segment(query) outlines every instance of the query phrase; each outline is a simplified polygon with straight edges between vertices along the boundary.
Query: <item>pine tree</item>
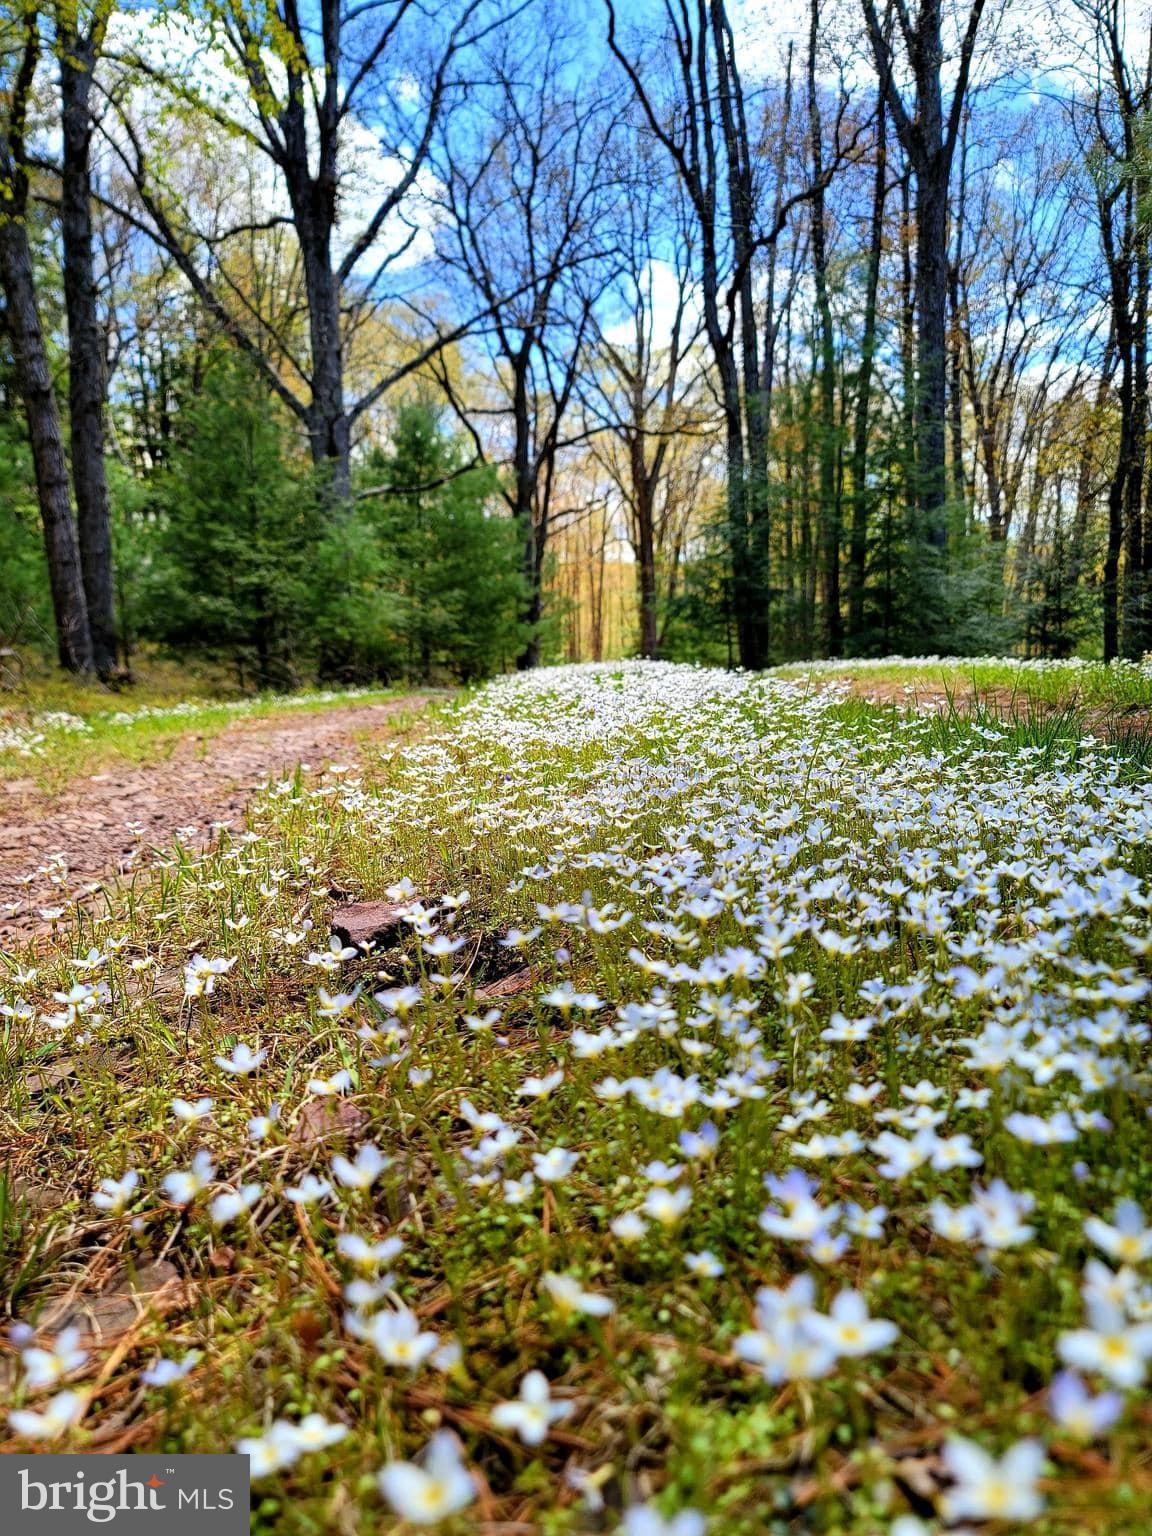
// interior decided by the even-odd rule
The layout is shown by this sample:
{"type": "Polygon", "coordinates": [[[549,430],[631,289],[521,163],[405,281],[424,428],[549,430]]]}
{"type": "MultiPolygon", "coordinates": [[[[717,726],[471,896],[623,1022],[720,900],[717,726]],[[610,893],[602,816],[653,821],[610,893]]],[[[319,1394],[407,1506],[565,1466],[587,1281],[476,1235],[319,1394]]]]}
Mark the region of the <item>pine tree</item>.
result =
{"type": "Polygon", "coordinates": [[[223,350],[209,364],[200,393],[186,406],[181,441],[162,486],[164,517],[149,604],[152,631],[171,644],[227,659],[235,666],[241,685],[284,688],[297,682],[300,662],[310,643],[304,627],[308,605],[311,559],[319,534],[319,512],[308,478],[294,475],[287,458],[282,423],[250,364],[223,350]]]}
{"type": "Polygon", "coordinates": [[[514,661],[526,641],[523,626],[524,587],[518,566],[518,546],[512,520],[492,513],[499,485],[491,468],[466,466],[458,443],[445,433],[441,413],[424,401],[402,405],[395,416],[390,453],[377,453],[368,468],[380,482],[372,499],[377,535],[388,557],[401,614],[406,673],[424,678],[445,672],[468,682],[485,676],[514,661]]]}

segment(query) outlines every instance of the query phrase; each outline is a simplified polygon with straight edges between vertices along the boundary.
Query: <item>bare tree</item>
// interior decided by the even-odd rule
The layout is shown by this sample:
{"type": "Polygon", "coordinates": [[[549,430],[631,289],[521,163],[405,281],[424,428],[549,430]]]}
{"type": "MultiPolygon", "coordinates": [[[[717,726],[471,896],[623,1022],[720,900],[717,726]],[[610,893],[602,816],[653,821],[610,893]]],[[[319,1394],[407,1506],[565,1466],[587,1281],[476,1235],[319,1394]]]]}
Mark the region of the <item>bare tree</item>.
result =
{"type": "Polygon", "coordinates": [[[894,0],[895,28],[885,27],[874,0],[862,0],[864,15],[885,100],[916,181],[916,257],[915,268],[917,336],[915,405],[917,432],[915,485],[928,546],[942,550],[946,541],[945,511],[948,491],[946,461],[946,374],[949,271],[948,230],[951,173],[986,0],[971,0],[955,52],[951,101],[945,104],[944,87],[946,51],[943,0],[920,0],[913,11],[904,0],[894,0]],[[900,86],[905,74],[911,79],[911,100],[900,86]]]}
{"type": "Polygon", "coordinates": [[[761,264],[787,227],[793,210],[830,185],[845,155],[855,151],[856,134],[845,144],[841,132],[848,100],[842,95],[829,139],[834,147],[815,177],[788,194],[764,198],[752,149],[744,87],[736,56],[735,38],[724,0],[664,0],[663,55],[658,65],[640,61],[623,46],[615,0],[606,0],[609,45],[630,82],[650,132],[663,149],[684,188],[697,223],[703,319],[718,381],[727,454],[726,525],[731,574],[731,598],[741,664],[754,669],[767,665],[770,647],[771,545],[766,394],[761,367],[756,282],[761,264]],[[654,79],[669,82],[664,96],[648,83],[654,79]]]}
{"type": "Polygon", "coordinates": [[[620,272],[612,303],[595,322],[594,364],[583,374],[582,400],[590,420],[602,429],[592,440],[592,449],[618,493],[625,514],[624,525],[634,555],[640,654],[651,658],[660,654],[662,613],[675,593],[680,554],[694,506],[683,493],[694,480],[688,462],[702,460],[716,417],[704,390],[691,222],[678,185],[669,194],[652,161],[650,147],[638,134],[619,215],[620,272]]]}
{"type": "Polygon", "coordinates": [[[294,0],[266,6],[239,0],[203,7],[189,0],[186,12],[223,56],[246,92],[246,109],[240,114],[157,65],[143,46],[132,51],[114,93],[122,111],[118,131],[109,137],[135,185],[145,227],[173,258],[205,307],[262,371],[270,387],[307,429],[314,464],[325,472],[333,499],[346,499],[350,488],[350,453],[354,425],[390,388],[467,329],[465,324],[434,334],[393,367],[384,367],[354,401],[346,398],[347,332],[398,292],[383,293],[385,279],[421,234],[408,216],[441,117],[460,92],[464,62],[481,40],[523,7],[462,0],[434,21],[418,0],[321,0],[314,14],[294,0]],[[298,243],[307,300],[307,351],[303,356],[272,318],[248,305],[227,302],[213,281],[228,244],[252,233],[250,217],[224,229],[197,230],[166,192],[145,131],[133,118],[140,76],[230,134],[238,134],[267,164],[271,185],[283,191],[287,209],[273,205],[259,222],[267,228],[290,223],[298,243]],[[345,216],[353,171],[345,147],[367,134],[375,141],[378,162],[393,172],[350,229],[345,216]],[[291,357],[299,389],[268,358],[269,345],[291,357]]]}
{"type": "Polygon", "coordinates": [[[70,496],[68,466],[45,338],[37,299],[29,231],[30,187],[26,150],[29,105],[41,47],[36,6],[21,6],[0,35],[0,101],[4,115],[0,124],[0,275],[6,303],[5,322],[12,344],[16,375],[27,419],[46,553],[61,666],[76,673],[92,672],[94,660],[78,541],[70,496]]]}
{"type": "Polygon", "coordinates": [[[981,163],[975,145],[969,152],[963,200],[964,225],[955,238],[962,255],[956,264],[957,346],[973,424],[973,450],[978,465],[989,539],[1003,545],[1011,533],[1025,465],[1054,391],[1079,390],[1078,368],[1098,344],[1078,270],[1079,255],[1075,238],[1076,205],[1069,193],[1069,144],[1059,142],[1054,121],[1043,141],[1036,143],[1031,127],[993,122],[981,163]]]}
{"type": "Polygon", "coordinates": [[[613,245],[606,221],[613,179],[612,150],[617,114],[612,103],[573,82],[572,40],[554,25],[539,44],[534,37],[505,34],[486,56],[485,73],[492,84],[484,96],[483,131],[470,122],[444,134],[435,158],[446,218],[441,255],[472,302],[490,317],[477,344],[494,366],[495,405],[465,402],[446,365],[437,369],[442,384],[473,434],[479,455],[505,459],[509,468],[504,497],[520,533],[526,596],[524,618],[530,637],[518,664],[531,667],[539,661],[543,581],[558,457],[569,440],[564,433],[592,329],[593,308],[601,288],[609,279],[613,245]],[[497,427],[495,446],[477,428],[486,419],[497,427]]]}

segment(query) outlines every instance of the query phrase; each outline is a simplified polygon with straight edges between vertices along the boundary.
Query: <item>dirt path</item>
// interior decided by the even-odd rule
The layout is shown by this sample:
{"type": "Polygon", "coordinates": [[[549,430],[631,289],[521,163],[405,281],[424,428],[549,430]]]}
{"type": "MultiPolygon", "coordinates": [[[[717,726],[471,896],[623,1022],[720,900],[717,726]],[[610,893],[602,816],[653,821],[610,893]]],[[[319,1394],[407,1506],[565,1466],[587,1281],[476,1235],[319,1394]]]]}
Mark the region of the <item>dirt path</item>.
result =
{"type": "Polygon", "coordinates": [[[27,779],[0,784],[0,942],[28,938],[47,927],[39,913],[93,883],[126,870],[142,851],[169,843],[180,828],[182,839],[203,845],[213,836],[213,822],[240,824],[249,797],[268,779],[292,771],[301,762],[317,767],[336,761],[353,761],[361,739],[384,730],[391,718],[427,704],[432,694],[416,694],[382,702],[235,723],[207,740],[194,733],[180,739],[168,759],[140,766],[126,766],[78,779],[57,796],[47,796],[27,779]],[[68,867],[64,883],[55,883],[43,867],[59,853],[68,867]]]}

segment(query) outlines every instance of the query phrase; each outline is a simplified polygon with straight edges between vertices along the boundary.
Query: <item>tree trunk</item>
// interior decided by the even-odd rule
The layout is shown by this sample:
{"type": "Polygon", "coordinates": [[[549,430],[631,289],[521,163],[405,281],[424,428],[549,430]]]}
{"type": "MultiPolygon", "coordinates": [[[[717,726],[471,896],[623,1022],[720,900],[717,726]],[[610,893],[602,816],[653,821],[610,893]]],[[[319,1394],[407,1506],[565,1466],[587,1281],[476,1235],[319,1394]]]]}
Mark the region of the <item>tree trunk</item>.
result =
{"type": "Polygon", "coordinates": [[[94,58],[93,41],[61,30],[59,38],[63,149],[61,214],[64,292],[68,325],[70,442],[78,537],[94,665],[100,677],[109,677],[115,669],[117,657],[115,594],[109,500],[104,455],[105,366],[103,337],[98,316],[92,246],[90,183],[91,118],[89,104],[94,58]]]}
{"type": "Polygon", "coordinates": [[[886,107],[882,98],[877,106],[876,168],[873,195],[860,358],[855,398],[851,463],[852,495],[852,518],[849,558],[849,634],[857,651],[863,636],[869,512],[871,500],[867,482],[871,392],[876,342],[879,278],[883,250],[887,165],[886,107]]]}
{"type": "Polygon", "coordinates": [[[1148,289],[1150,277],[1147,233],[1141,227],[1146,217],[1147,185],[1140,182],[1134,189],[1135,286],[1132,345],[1133,367],[1131,458],[1125,496],[1125,570],[1122,651],[1127,658],[1140,660],[1148,646],[1150,631],[1148,573],[1145,563],[1144,512],[1146,450],[1149,410],[1148,347],[1148,289]]]}
{"type": "Polygon", "coordinates": [[[630,446],[633,503],[634,509],[636,568],[641,657],[655,660],[659,651],[655,546],[654,481],[644,461],[644,436],[638,431],[633,436],[630,446]]]}
{"type": "Polygon", "coordinates": [[[58,409],[35,295],[33,266],[26,224],[22,213],[0,219],[0,279],[3,283],[18,386],[23,399],[29,431],[57,633],[60,664],[70,672],[92,673],[93,653],[77,536],[70,502],[68,470],[58,409]]]}
{"type": "Polygon", "coordinates": [[[723,380],[726,433],[726,503],[731,574],[732,611],[736,630],[738,655],[741,667],[756,671],[766,663],[761,625],[757,621],[757,606],[762,597],[750,557],[745,496],[747,478],[738,389],[735,380],[735,362],[730,356],[726,360],[728,377],[723,380]]]}
{"type": "Polygon", "coordinates": [[[800,570],[799,592],[800,610],[800,641],[799,656],[809,660],[814,654],[817,551],[813,535],[812,430],[813,406],[811,380],[805,384],[802,402],[802,419],[805,429],[801,436],[799,466],[799,526],[800,570]]]}
{"type": "Polygon", "coordinates": [[[340,283],[332,262],[332,239],[338,212],[337,122],[334,118],[334,71],[338,68],[340,16],[336,7],[322,7],[325,59],[329,71],[319,109],[318,144],[310,144],[305,102],[311,89],[296,65],[288,72],[287,102],[278,116],[283,140],[283,171],[301,255],[309,322],[311,398],[305,414],[313,462],[324,478],[323,494],[333,507],[347,502],[351,493],[350,448],[351,426],[345,406],[343,341],[341,332],[340,283]]]}
{"type": "Polygon", "coordinates": [[[1120,208],[1121,228],[1117,232],[1115,200],[1098,196],[1101,242],[1108,270],[1112,316],[1112,333],[1119,369],[1117,400],[1119,411],[1119,437],[1116,460],[1108,491],[1107,539],[1102,588],[1103,660],[1111,661],[1120,655],[1122,638],[1120,568],[1130,484],[1138,451],[1135,443],[1137,383],[1135,367],[1136,325],[1132,295],[1131,247],[1134,213],[1130,186],[1125,188],[1120,208]]]}
{"type": "Polygon", "coordinates": [[[819,18],[819,0],[811,0],[808,69],[808,100],[810,148],[814,193],[811,203],[812,259],[815,294],[820,411],[818,451],[819,473],[819,525],[822,646],[827,656],[836,657],[843,651],[843,629],[840,605],[840,561],[842,534],[842,514],[836,481],[838,433],[836,420],[834,331],[827,279],[827,237],[824,194],[822,189],[823,163],[822,125],[816,77],[816,58],[819,18]]]}
{"type": "Polygon", "coordinates": [[[307,417],[312,462],[325,478],[324,493],[333,505],[347,502],[351,494],[350,444],[351,430],[344,397],[343,348],[340,326],[339,287],[331,265],[329,230],[298,221],[308,302],[311,358],[311,399],[307,417]]]}
{"type": "Polygon", "coordinates": [[[918,174],[916,213],[917,222],[916,271],[918,329],[916,403],[917,437],[917,485],[923,537],[932,548],[942,551],[946,542],[946,439],[945,434],[948,270],[947,235],[948,177],[946,165],[937,157],[918,174]]]}
{"type": "Polygon", "coordinates": [[[523,651],[517,659],[517,669],[526,670],[538,665],[540,657],[539,625],[542,613],[541,571],[538,559],[537,533],[534,524],[534,488],[532,428],[528,389],[528,369],[532,340],[529,334],[525,339],[520,351],[511,361],[513,372],[513,465],[514,485],[512,509],[521,543],[525,601],[522,618],[530,631],[523,651]]]}
{"type": "Polygon", "coordinates": [[[717,93],[725,159],[734,262],[738,275],[738,309],[740,320],[739,382],[734,395],[737,411],[743,415],[742,452],[742,484],[739,489],[739,521],[745,533],[743,573],[734,582],[742,665],[757,671],[768,664],[770,641],[770,517],[767,476],[767,435],[764,398],[761,389],[752,253],[755,194],[742,86],[736,63],[732,32],[723,0],[710,0],[717,78],[717,93]]]}
{"type": "Polygon", "coordinates": [[[906,167],[901,183],[901,211],[900,234],[901,256],[899,291],[903,460],[902,471],[907,494],[914,495],[917,463],[915,359],[915,290],[912,245],[911,167],[906,167]]]}
{"type": "Polygon", "coordinates": [[[951,323],[949,334],[949,413],[951,472],[951,492],[954,502],[960,507],[968,501],[963,448],[963,327],[960,284],[965,212],[965,182],[967,163],[967,131],[968,117],[965,113],[961,132],[954,247],[949,272],[949,304],[951,323]]]}
{"type": "Polygon", "coordinates": [[[1103,659],[1110,662],[1120,654],[1120,602],[1119,569],[1124,529],[1124,506],[1132,456],[1131,434],[1132,428],[1132,373],[1130,347],[1120,339],[1121,377],[1119,392],[1120,412],[1120,433],[1116,464],[1109,486],[1108,498],[1107,540],[1104,564],[1102,594],[1103,616],[1103,659]]]}

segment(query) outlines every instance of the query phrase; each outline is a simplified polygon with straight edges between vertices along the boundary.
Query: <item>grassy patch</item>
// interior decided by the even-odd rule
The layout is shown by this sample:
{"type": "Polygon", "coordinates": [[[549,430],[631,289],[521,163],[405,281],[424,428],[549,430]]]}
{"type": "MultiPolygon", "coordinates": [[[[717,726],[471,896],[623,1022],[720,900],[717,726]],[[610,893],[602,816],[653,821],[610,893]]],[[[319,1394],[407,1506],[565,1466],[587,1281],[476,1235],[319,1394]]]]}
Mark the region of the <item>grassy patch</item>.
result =
{"type": "Polygon", "coordinates": [[[1036,705],[1060,708],[1098,708],[1111,711],[1152,709],[1152,662],[1117,661],[1110,664],[1085,660],[1056,661],[1003,658],[889,658],[851,659],[796,663],[776,669],[779,676],[850,679],[864,691],[870,686],[907,690],[910,702],[919,691],[968,698],[990,696],[1002,707],[1021,708],[1036,705]]]}
{"type": "Polygon", "coordinates": [[[0,779],[31,778],[41,789],[56,791],[78,776],[119,765],[162,761],[186,737],[195,736],[202,748],[237,720],[270,719],[303,712],[313,713],[354,703],[372,703],[398,696],[399,690],[385,688],[314,690],[285,695],[241,695],[229,690],[217,675],[186,673],[151,663],[132,687],[114,692],[97,684],[81,685],[59,674],[15,673],[8,688],[0,692],[0,779]]]}
{"type": "Polygon", "coordinates": [[[1151,783],[1112,749],[1073,733],[880,709],[807,681],[628,663],[506,678],[455,709],[435,736],[385,745],[365,774],[295,775],[257,800],[250,831],[201,856],[182,851],[64,931],[52,951],[9,958],[0,1078],[10,1135],[0,1239],[8,1311],[48,1345],[77,1301],[112,1318],[141,1297],[128,1329],[81,1339],[70,1377],[42,1382],[21,1332],[4,1359],[18,1416],[72,1390],[77,1423],[38,1445],[210,1451],[243,1442],[256,1459],[254,1530],[297,1533],[398,1529],[395,1481],[377,1472],[439,1450],[447,1530],[652,1530],[627,1510],[701,1511],[724,1536],[819,1532],[868,1536],[999,1516],[1047,1536],[1144,1531],[1152,1501],[1145,1381],[1152,1356],[1148,1004],[1151,783]],[[329,949],[327,915],[347,898],[407,903],[398,939],[367,957],[329,949]],[[542,1411],[538,1371],[556,1408],[537,1444],[522,1429],[542,1411]]]}

